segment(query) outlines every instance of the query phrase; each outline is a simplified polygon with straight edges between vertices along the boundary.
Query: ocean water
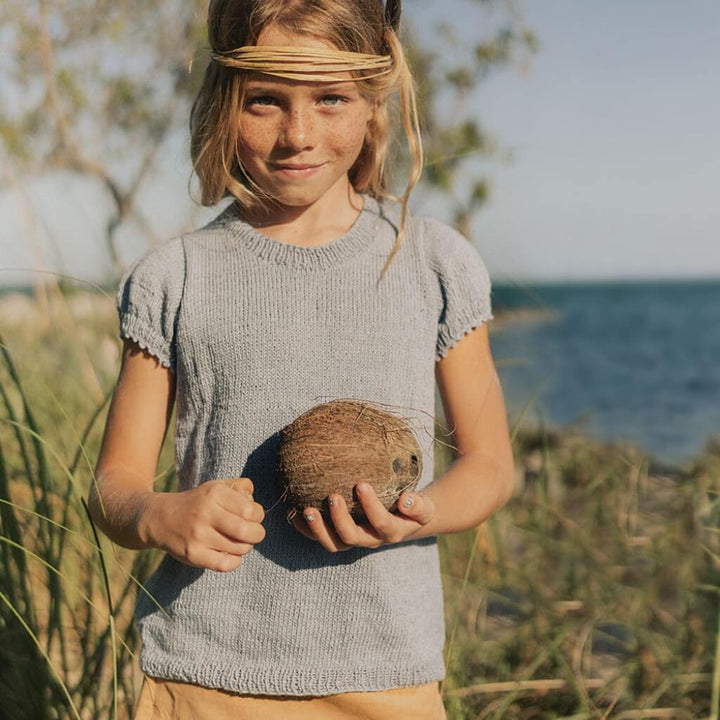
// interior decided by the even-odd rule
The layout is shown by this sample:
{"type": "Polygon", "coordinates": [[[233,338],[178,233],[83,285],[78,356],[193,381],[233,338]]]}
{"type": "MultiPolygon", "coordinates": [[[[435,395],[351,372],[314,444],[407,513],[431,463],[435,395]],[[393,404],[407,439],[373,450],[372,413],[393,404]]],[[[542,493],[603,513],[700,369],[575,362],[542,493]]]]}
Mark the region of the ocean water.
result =
{"type": "Polygon", "coordinates": [[[638,444],[646,453],[663,462],[684,464],[702,449],[711,435],[720,438],[720,281],[695,282],[667,281],[537,285],[520,287],[493,286],[493,310],[527,308],[550,313],[510,322],[491,335],[491,346],[503,387],[510,416],[513,420],[532,397],[538,396],[526,419],[533,425],[539,418],[556,427],[573,426],[593,437],[609,440],[627,440],[638,444]]]}

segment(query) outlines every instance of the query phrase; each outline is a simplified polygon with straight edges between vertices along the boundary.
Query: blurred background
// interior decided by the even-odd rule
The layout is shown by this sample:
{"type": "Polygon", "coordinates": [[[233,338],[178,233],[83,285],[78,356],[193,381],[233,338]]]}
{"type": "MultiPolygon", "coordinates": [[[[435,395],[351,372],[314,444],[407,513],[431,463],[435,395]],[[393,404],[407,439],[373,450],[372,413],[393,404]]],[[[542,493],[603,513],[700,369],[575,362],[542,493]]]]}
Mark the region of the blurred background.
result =
{"type": "MultiPolygon", "coordinates": [[[[713,361],[719,352],[720,204],[714,199],[720,143],[720,95],[712,90],[720,59],[720,13],[715,2],[696,0],[691,10],[669,0],[612,4],[475,2],[455,0],[450,3],[412,2],[405,8],[426,114],[429,171],[413,205],[458,225],[478,247],[494,278],[494,307],[541,311],[512,324],[496,343],[496,353],[519,363],[502,370],[511,407],[518,412],[531,393],[539,391],[535,407],[552,423],[577,425],[597,437],[631,439],[666,462],[688,462],[720,428],[720,364],[713,361]]],[[[189,3],[179,12],[176,2],[153,3],[130,13],[128,3],[100,4],[89,14],[74,2],[48,6],[8,2],[4,11],[0,125],[3,148],[0,198],[0,289],[49,282],[38,270],[50,270],[108,286],[125,266],[148,248],[215,215],[191,200],[187,129],[188,105],[206,63],[201,10],[189,3]],[[40,31],[44,13],[48,36],[40,31]]]]}
{"type": "MultiPolygon", "coordinates": [[[[476,245],[493,279],[491,341],[504,389],[516,453],[517,493],[510,505],[476,532],[441,541],[448,613],[446,701],[450,717],[717,717],[720,700],[718,473],[720,446],[720,207],[715,196],[720,148],[720,6],[713,0],[594,3],[516,0],[407,0],[403,30],[418,82],[426,146],[426,172],[410,206],[455,225],[476,245]]],[[[0,10],[0,496],[5,575],[0,580],[0,631],[11,638],[0,650],[0,696],[18,717],[100,717],[129,712],[137,678],[130,612],[135,579],[147,577],[154,559],[98,546],[80,500],[89,485],[120,357],[113,293],[122,270],[148,249],[217,215],[219,208],[201,208],[191,176],[187,131],[189,108],[208,59],[204,1],[68,0],[57,2],[5,0],[0,10]],[[87,568],[79,574],[68,537],[84,536],[87,568]],[[119,686],[109,694],[94,693],[89,678],[113,678],[119,686]]],[[[168,440],[158,482],[173,486],[172,441],[168,440]]],[[[401,189],[406,159],[398,146],[395,183],[401,189]]],[[[452,458],[438,451],[438,473],[452,458]]]]}

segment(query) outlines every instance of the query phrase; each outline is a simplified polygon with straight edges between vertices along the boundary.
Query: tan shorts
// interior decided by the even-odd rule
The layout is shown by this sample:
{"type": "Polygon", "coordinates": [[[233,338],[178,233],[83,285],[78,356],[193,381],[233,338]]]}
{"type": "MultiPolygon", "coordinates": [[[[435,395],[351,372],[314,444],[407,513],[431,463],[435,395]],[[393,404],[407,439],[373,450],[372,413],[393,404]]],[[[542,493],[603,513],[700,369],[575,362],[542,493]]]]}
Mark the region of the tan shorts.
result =
{"type": "Polygon", "coordinates": [[[191,684],[155,678],[145,675],[133,720],[404,720],[447,720],[438,683],[373,692],[354,692],[328,696],[309,698],[241,695],[191,684]]]}

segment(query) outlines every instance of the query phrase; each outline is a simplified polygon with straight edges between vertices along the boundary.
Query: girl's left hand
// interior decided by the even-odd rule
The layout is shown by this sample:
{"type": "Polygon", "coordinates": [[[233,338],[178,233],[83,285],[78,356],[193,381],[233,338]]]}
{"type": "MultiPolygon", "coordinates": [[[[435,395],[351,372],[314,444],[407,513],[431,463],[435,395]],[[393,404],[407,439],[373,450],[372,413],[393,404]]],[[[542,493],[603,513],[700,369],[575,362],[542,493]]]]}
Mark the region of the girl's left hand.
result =
{"type": "Polygon", "coordinates": [[[357,524],[349,513],[346,502],[340,494],[331,494],[328,499],[332,521],[332,526],[326,522],[317,508],[306,508],[303,514],[297,513],[291,520],[293,526],[302,534],[312,540],[316,540],[331,553],[355,547],[377,548],[382,545],[398,543],[410,537],[431,520],[435,513],[434,503],[428,497],[417,491],[402,493],[398,500],[397,513],[388,511],[379,500],[373,488],[369,483],[363,482],[355,486],[355,491],[370,524],[357,524]]]}

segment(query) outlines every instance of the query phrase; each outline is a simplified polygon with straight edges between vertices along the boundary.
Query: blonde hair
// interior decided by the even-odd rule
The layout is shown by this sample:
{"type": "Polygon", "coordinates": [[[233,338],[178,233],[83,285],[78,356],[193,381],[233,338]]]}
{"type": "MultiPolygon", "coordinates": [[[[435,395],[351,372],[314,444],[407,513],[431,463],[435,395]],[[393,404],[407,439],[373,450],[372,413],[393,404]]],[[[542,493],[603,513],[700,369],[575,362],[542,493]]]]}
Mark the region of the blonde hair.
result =
{"type": "MultiPolygon", "coordinates": [[[[381,199],[388,197],[386,167],[391,137],[390,113],[387,100],[396,92],[400,94],[403,124],[413,162],[408,184],[402,198],[402,216],[395,243],[382,272],[384,276],[404,237],[409,197],[422,172],[422,144],[417,116],[413,79],[398,35],[386,18],[381,0],[211,0],[208,12],[208,38],[213,53],[226,53],[240,47],[254,45],[265,27],[273,25],[291,32],[319,37],[340,51],[376,55],[389,55],[392,59],[391,71],[367,78],[361,71],[356,73],[359,90],[376,108],[360,153],[349,173],[349,180],[356,191],[381,199]]],[[[190,124],[192,162],[200,183],[202,204],[215,205],[224,197],[233,196],[243,210],[260,209],[267,197],[245,172],[238,158],[240,129],[237,117],[244,101],[244,87],[247,74],[210,60],[191,111],[190,124]]]]}

